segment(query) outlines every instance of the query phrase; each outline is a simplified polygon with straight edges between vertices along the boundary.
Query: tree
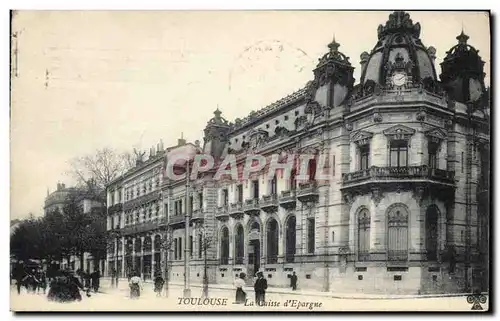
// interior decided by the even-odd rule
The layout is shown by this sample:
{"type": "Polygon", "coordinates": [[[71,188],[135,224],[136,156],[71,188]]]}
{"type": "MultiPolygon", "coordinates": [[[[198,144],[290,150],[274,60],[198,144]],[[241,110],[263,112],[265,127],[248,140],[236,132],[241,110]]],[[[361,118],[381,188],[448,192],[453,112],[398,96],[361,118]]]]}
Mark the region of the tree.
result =
{"type": "Polygon", "coordinates": [[[134,157],[131,153],[121,153],[109,148],[105,148],[103,149],[99,149],[93,154],[91,154],[80,157],[73,158],[70,162],[70,169],[68,174],[74,178],[79,186],[88,186],[90,181],[94,185],[99,189],[104,189],[106,185],[132,167],[135,166],[134,157]]]}

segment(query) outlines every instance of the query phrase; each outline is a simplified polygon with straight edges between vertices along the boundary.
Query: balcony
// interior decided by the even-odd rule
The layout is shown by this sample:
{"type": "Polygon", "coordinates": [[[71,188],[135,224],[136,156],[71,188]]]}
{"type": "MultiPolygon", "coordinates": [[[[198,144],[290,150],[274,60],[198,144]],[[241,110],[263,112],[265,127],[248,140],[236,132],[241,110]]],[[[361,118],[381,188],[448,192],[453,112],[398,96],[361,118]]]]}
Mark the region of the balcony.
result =
{"type": "Polygon", "coordinates": [[[268,212],[274,212],[276,211],[278,207],[278,203],[277,199],[276,194],[273,194],[269,195],[264,195],[260,203],[260,208],[265,211],[268,212]]]}
{"type": "Polygon", "coordinates": [[[260,214],[260,212],[259,199],[255,198],[256,199],[248,199],[245,201],[244,210],[245,214],[252,215],[256,215],[260,214]]]}
{"type": "Polygon", "coordinates": [[[122,211],[123,207],[122,203],[118,203],[113,205],[109,207],[108,208],[108,215],[111,215],[122,211]]]}
{"type": "Polygon", "coordinates": [[[169,221],[169,225],[183,224],[185,221],[185,214],[183,213],[179,215],[174,215],[170,216],[169,221]]]}
{"type": "Polygon", "coordinates": [[[156,229],[160,226],[159,221],[160,220],[152,220],[133,225],[125,226],[120,232],[120,236],[124,236],[141,233],[156,229]]]}
{"type": "Polygon", "coordinates": [[[387,259],[388,261],[397,262],[406,262],[408,259],[408,251],[406,250],[389,250],[387,253],[387,259]]]}
{"type": "Polygon", "coordinates": [[[373,166],[368,169],[344,174],[342,175],[343,187],[362,184],[368,182],[402,180],[406,181],[411,180],[428,180],[448,184],[454,184],[454,172],[445,170],[429,168],[429,167],[425,165],[419,166],[395,167],[379,167],[373,166]]]}
{"type": "Polygon", "coordinates": [[[240,203],[232,203],[234,204],[230,204],[229,211],[229,215],[233,217],[235,217],[240,216],[244,214],[242,204],[240,203]]]}
{"type": "Polygon", "coordinates": [[[362,262],[367,261],[371,260],[370,259],[370,253],[367,251],[359,251],[357,255],[358,261],[362,262]]]}
{"type": "Polygon", "coordinates": [[[191,219],[192,222],[199,222],[203,221],[204,217],[204,214],[202,209],[198,208],[199,209],[196,209],[192,212],[191,219]]]}
{"type": "Polygon", "coordinates": [[[299,188],[297,194],[297,198],[302,202],[316,201],[318,199],[319,195],[317,190],[317,186],[316,182],[306,182],[308,183],[303,183],[299,184],[299,188]]]}
{"type": "Polygon", "coordinates": [[[217,220],[218,219],[224,221],[228,219],[229,217],[229,209],[228,205],[225,205],[217,208],[215,216],[217,220]]]}
{"type": "Polygon", "coordinates": [[[282,191],[281,194],[279,201],[280,206],[287,209],[294,208],[295,208],[296,204],[296,195],[295,190],[289,190],[287,191],[282,191]]]}
{"type": "Polygon", "coordinates": [[[244,260],[244,258],[242,257],[236,257],[234,263],[234,264],[239,265],[243,264],[244,260]]]}

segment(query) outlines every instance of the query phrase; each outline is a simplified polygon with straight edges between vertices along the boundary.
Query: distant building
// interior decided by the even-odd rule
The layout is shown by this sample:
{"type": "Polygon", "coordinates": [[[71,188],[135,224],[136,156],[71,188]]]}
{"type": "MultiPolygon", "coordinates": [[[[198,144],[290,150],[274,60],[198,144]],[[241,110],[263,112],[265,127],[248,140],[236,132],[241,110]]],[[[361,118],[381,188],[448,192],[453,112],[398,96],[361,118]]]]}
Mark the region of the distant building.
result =
{"type": "MultiPolygon", "coordinates": [[[[105,191],[90,191],[86,188],[68,187],[63,183],[58,183],[57,188],[54,192],[50,193],[47,190],[47,196],[45,200],[44,213],[45,215],[56,210],[63,214],[65,206],[69,204],[70,199],[74,199],[77,203],[81,211],[85,214],[89,214],[94,209],[99,208],[103,208],[106,206],[105,199],[105,191]]],[[[66,257],[61,264],[62,268],[78,269],[80,266],[80,260],[77,256],[72,256],[68,265],[66,257]]],[[[89,253],[85,253],[84,258],[84,268],[93,271],[94,267],[93,260],[89,253]]],[[[100,267],[102,272],[103,266],[100,267]]],[[[100,265],[105,263],[103,261],[100,265]]]]}

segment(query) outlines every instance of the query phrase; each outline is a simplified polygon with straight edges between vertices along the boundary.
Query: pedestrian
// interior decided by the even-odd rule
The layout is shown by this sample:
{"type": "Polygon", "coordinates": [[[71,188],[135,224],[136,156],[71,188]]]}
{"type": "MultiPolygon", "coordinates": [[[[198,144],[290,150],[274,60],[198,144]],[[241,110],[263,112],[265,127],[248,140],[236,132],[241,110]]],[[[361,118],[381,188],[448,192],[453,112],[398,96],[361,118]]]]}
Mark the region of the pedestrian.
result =
{"type": "Polygon", "coordinates": [[[34,269],[31,269],[31,271],[27,273],[25,277],[22,280],[22,281],[26,288],[28,293],[35,293],[38,285],[38,280],[36,277],[36,273],[34,269]]]}
{"type": "Polygon", "coordinates": [[[235,304],[244,304],[246,301],[246,297],[247,295],[244,288],[245,284],[245,280],[246,274],[242,272],[241,272],[234,282],[234,285],[236,289],[235,298],[235,304]]]}
{"type": "Polygon", "coordinates": [[[20,265],[16,266],[14,274],[15,274],[16,284],[18,294],[20,294],[22,285],[23,285],[23,279],[25,275],[24,269],[20,266],[18,266],[20,265]]]}
{"type": "Polygon", "coordinates": [[[116,270],[114,268],[111,268],[111,287],[113,288],[117,287],[115,286],[116,270]]]}
{"type": "Polygon", "coordinates": [[[38,276],[38,286],[37,291],[39,294],[40,290],[43,290],[43,294],[47,293],[46,292],[47,284],[47,279],[45,271],[41,270],[38,276]]]}
{"type": "Polygon", "coordinates": [[[133,299],[137,299],[141,296],[140,295],[142,288],[142,281],[138,272],[136,272],[130,279],[129,283],[130,291],[130,297],[133,299]]]}
{"type": "Polygon", "coordinates": [[[267,281],[264,277],[262,272],[258,272],[257,275],[257,279],[254,284],[255,296],[256,305],[261,306],[264,304],[265,300],[265,292],[267,288],[267,281]]]}
{"type": "Polygon", "coordinates": [[[83,276],[84,280],[84,284],[83,284],[85,288],[90,288],[91,286],[91,277],[90,272],[88,269],[84,272],[83,276]]]}
{"type": "Polygon", "coordinates": [[[160,272],[157,272],[154,281],[154,292],[155,290],[157,297],[161,296],[162,289],[165,282],[160,272]]]}
{"type": "Polygon", "coordinates": [[[92,287],[94,291],[94,293],[97,293],[99,289],[100,285],[100,273],[98,269],[91,274],[92,287]]]}
{"type": "Polygon", "coordinates": [[[298,278],[295,271],[294,273],[293,271],[293,275],[291,277],[291,285],[293,291],[294,289],[294,292],[297,288],[297,282],[298,278]]]}
{"type": "MultiPolygon", "coordinates": [[[[50,284],[50,288],[47,297],[48,301],[64,302],[68,302],[81,301],[82,297],[79,290],[85,290],[81,282],[73,275],[72,271],[58,271],[50,284]]],[[[87,296],[91,296],[90,295],[87,291],[87,296]]]]}
{"type": "Polygon", "coordinates": [[[119,274],[116,270],[114,270],[115,276],[115,287],[118,288],[119,274]]]}

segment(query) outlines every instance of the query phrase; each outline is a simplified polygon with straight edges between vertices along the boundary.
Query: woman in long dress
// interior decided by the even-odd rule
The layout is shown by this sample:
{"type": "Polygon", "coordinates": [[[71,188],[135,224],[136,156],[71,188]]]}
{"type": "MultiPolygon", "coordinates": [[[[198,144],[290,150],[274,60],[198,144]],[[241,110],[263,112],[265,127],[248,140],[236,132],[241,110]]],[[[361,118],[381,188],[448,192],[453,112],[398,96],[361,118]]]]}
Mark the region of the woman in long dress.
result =
{"type": "Polygon", "coordinates": [[[246,292],[244,291],[245,283],[245,273],[240,273],[239,277],[235,279],[234,283],[236,290],[236,298],[235,303],[237,304],[241,304],[245,303],[246,299],[246,292]]]}
{"type": "Polygon", "coordinates": [[[130,296],[132,299],[136,299],[140,297],[140,293],[142,289],[142,281],[139,275],[137,274],[134,275],[134,276],[130,278],[129,284],[130,288],[130,296]]]}

